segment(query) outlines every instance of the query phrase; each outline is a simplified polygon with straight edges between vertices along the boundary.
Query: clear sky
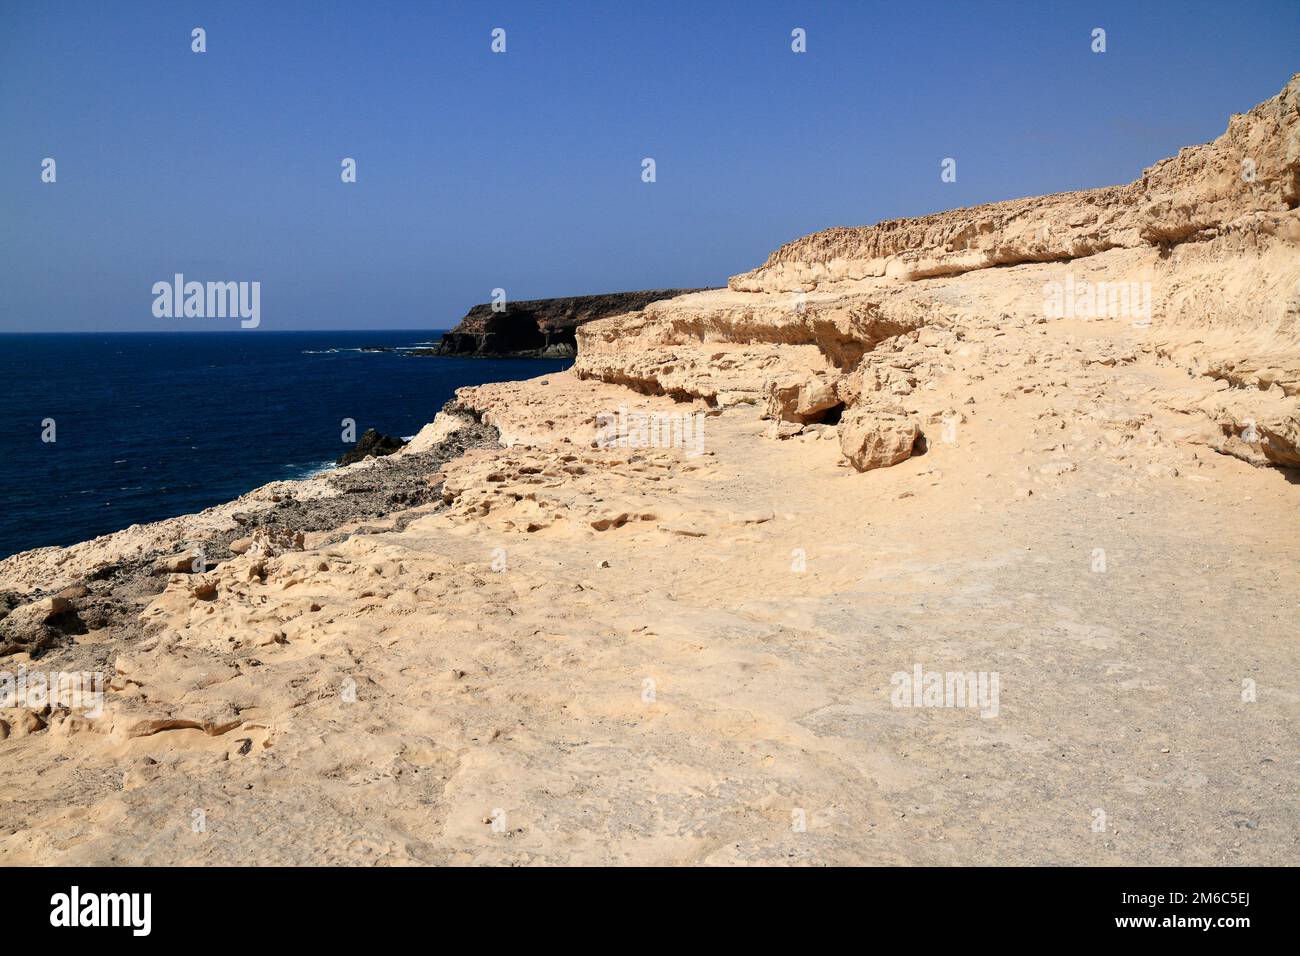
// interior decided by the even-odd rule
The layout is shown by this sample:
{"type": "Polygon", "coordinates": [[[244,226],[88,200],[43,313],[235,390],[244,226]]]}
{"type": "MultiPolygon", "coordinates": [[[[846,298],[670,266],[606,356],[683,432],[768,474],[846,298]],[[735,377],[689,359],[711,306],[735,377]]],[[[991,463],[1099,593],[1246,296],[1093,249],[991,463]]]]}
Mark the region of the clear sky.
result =
{"type": "Polygon", "coordinates": [[[498,286],[514,299],[658,287],[720,285],[784,242],[811,231],[1020,196],[1126,182],[1159,158],[1221,134],[1229,116],[1275,94],[1300,66],[1300,2],[860,2],[401,2],[160,2],[0,0],[0,331],[236,329],[231,319],[155,319],[151,286],[181,271],[189,280],[261,281],[261,328],[446,328],[498,286]],[[340,182],[342,158],[357,159],[357,183],[340,182]],[[944,157],[957,159],[957,182],[939,180],[944,157]],[[807,53],[791,52],[791,30],[807,30],[807,53]],[[192,28],[207,32],[207,53],[191,52],[192,28]],[[506,29],[506,53],[489,50],[494,27],[506,29]],[[40,182],[45,157],[57,162],[57,183],[40,182]],[[1091,52],[1094,27],[1106,29],[1106,53],[1091,52]],[[640,179],[645,156],[656,159],[656,183],[640,179]]]}

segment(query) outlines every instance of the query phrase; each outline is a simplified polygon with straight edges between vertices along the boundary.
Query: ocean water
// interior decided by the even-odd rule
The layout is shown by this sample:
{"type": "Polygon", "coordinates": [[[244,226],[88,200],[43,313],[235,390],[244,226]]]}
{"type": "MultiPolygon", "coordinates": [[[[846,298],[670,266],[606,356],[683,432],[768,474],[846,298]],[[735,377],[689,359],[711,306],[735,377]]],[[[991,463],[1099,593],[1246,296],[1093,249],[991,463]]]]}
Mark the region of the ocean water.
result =
{"type": "Polygon", "coordinates": [[[343,418],[355,419],[358,439],[367,427],[407,438],[429,421],[460,386],[531,377],[569,367],[573,360],[499,360],[422,356],[362,351],[362,346],[408,347],[437,340],[440,332],[275,332],[243,330],[227,333],[0,335],[0,557],[38,546],[69,544],[140,523],[197,511],[232,498],[268,481],[301,477],[326,466],[351,446],[342,443],[343,418]],[[54,442],[43,441],[45,419],[54,420],[54,442]]]}

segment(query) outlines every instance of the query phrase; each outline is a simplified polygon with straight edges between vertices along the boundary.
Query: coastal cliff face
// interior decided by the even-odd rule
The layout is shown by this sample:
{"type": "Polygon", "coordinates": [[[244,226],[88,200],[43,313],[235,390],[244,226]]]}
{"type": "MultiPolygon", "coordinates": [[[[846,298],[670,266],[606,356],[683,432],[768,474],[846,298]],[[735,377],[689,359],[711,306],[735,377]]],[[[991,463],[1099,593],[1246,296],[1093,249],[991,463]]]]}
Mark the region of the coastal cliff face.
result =
{"type": "MultiPolygon", "coordinates": [[[[543,324],[571,321],[579,355],[569,372],[466,389],[403,449],[305,482],[278,482],[208,512],[0,560],[0,629],[9,670],[105,672],[101,711],[26,700],[0,710],[0,858],[9,863],[1200,864],[1288,864],[1300,828],[1294,743],[1300,684],[1293,606],[1300,587],[1300,220],[1300,76],[1209,144],[1185,149],[1128,186],[1003,203],[798,239],[723,289],[610,303],[611,313],[556,308],[522,344],[549,348],[543,324]],[[921,685],[953,673],[985,688],[964,704],[931,700],[921,685]]],[[[471,315],[463,346],[502,348],[487,314],[471,315]]]]}
{"type": "Polygon", "coordinates": [[[1226,234],[1269,236],[1294,227],[1294,217],[1285,215],[1300,203],[1300,148],[1297,144],[1297,101],[1300,91],[1294,79],[1279,95],[1230,120],[1226,132],[1211,143],[1189,147],[1145,170],[1140,179],[1127,185],[1001,202],[916,218],[885,221],[874,226],[829,229],[793,241],[776,250],[760,268],[731,278],[730,289],[749,292],[810,291],[835,282],[883,277],[906,280],[955,275],[988,267],[1078,259],[1110,250],[1204,242],[1226,234]]]}
{"type": "Polygon", "coordinates": [[[496,311],[491,303],[479,304],[470,309],[454,329],[446,332],[432,354],[492,357],[521,357],[566,358],[576,354],[575,330],[582,324],[598,319],[640,309],[657,300],[671,298],[696,290],[663,289],[534,300],[507,301],[502,311],[496,311]]]}
{"type": "Polygon", "coordinates": [[[834,417],[846,459],[866,469],[886,462],[860,448],[880,437],[862,422],[874,420],[891,436],[900,420],[921,439],[929,424],[963,415],[941,398],[953,376],[979,380],[996,370],[1027,368],[1029,377],[1056,376],[1061,397],[1078,398],[1066,383],[1080,365],[1106,368],[1148,361],[1160,368],[1178,367],[1192,377],[1151,397],[1178,415],[1169,427],[1183,439],[1260,463],[1300,467],[1300,76],[1277,96],[1230,120],[1227,131],[1211,143],[1183,149],[1126,186],[1010,201],[866,227],[828,230],[797,240],[774,252],[762,267],[730,279],[729,287],[664,301],[580,328],[576,374],[650,393],[703,401],[716,408],[745,403],[761,405],[781,438],[816,420],[808,402],[834,417]]]}

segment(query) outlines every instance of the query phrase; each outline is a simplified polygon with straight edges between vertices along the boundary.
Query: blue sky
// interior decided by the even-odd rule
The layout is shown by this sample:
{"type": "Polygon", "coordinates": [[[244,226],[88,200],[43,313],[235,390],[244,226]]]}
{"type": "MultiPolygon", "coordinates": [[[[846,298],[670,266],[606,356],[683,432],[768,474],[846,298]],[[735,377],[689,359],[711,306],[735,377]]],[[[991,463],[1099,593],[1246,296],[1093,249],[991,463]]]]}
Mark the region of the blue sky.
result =
{"type": "Polygon", "coordinates": [[[777,245],[808,232],[1013,197],[1130,181],[1155,160],[1222,133],[1228,116],[1275,94],[1300,66],[1300,2],[1221,3],[626,2],[571,3],[305,2],[0,2],[0,331],[235,329],[235,320],[153,318],[151,286],[179,272],[194,280],[259,280],[263,329],[448,327],[497,286],[519,299],[657,287],[717,285],[760,262],[777,245]],[[357,159],[358,183],[340,182],[341,158],[357,159]],[[942,158],[957,158],[957,183],[940,182],[942,158]],[[790,31],[806,28],[808,53],[791,53],[790,31]],[[191,29],[207,29],[207,53],[191,53],[191,29]],[[493,27],[507,30],[507,53],[489,51],[493,27]],[[39,181],[44,157],[57,159],[57,183],[39,181]],[[1108,31],[1104,55],[1089,49],[1094,26],[1108,31]],[[656,159],[657,183],[641,182],[642,158],[656,159]]]}

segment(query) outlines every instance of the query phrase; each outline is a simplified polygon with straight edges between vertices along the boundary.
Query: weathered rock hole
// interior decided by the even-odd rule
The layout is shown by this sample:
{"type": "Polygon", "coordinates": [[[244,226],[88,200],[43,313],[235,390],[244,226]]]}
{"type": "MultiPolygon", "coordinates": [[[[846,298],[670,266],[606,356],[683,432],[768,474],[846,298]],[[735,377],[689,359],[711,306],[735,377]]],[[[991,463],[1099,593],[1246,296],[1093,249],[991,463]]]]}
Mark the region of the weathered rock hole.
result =
{"type": "Polygon", "coordinates": [[[839,424],[843,413],[847,406],[842,402],[824,411],[819,420],[819,423],[834,426],[839,424]]]}

